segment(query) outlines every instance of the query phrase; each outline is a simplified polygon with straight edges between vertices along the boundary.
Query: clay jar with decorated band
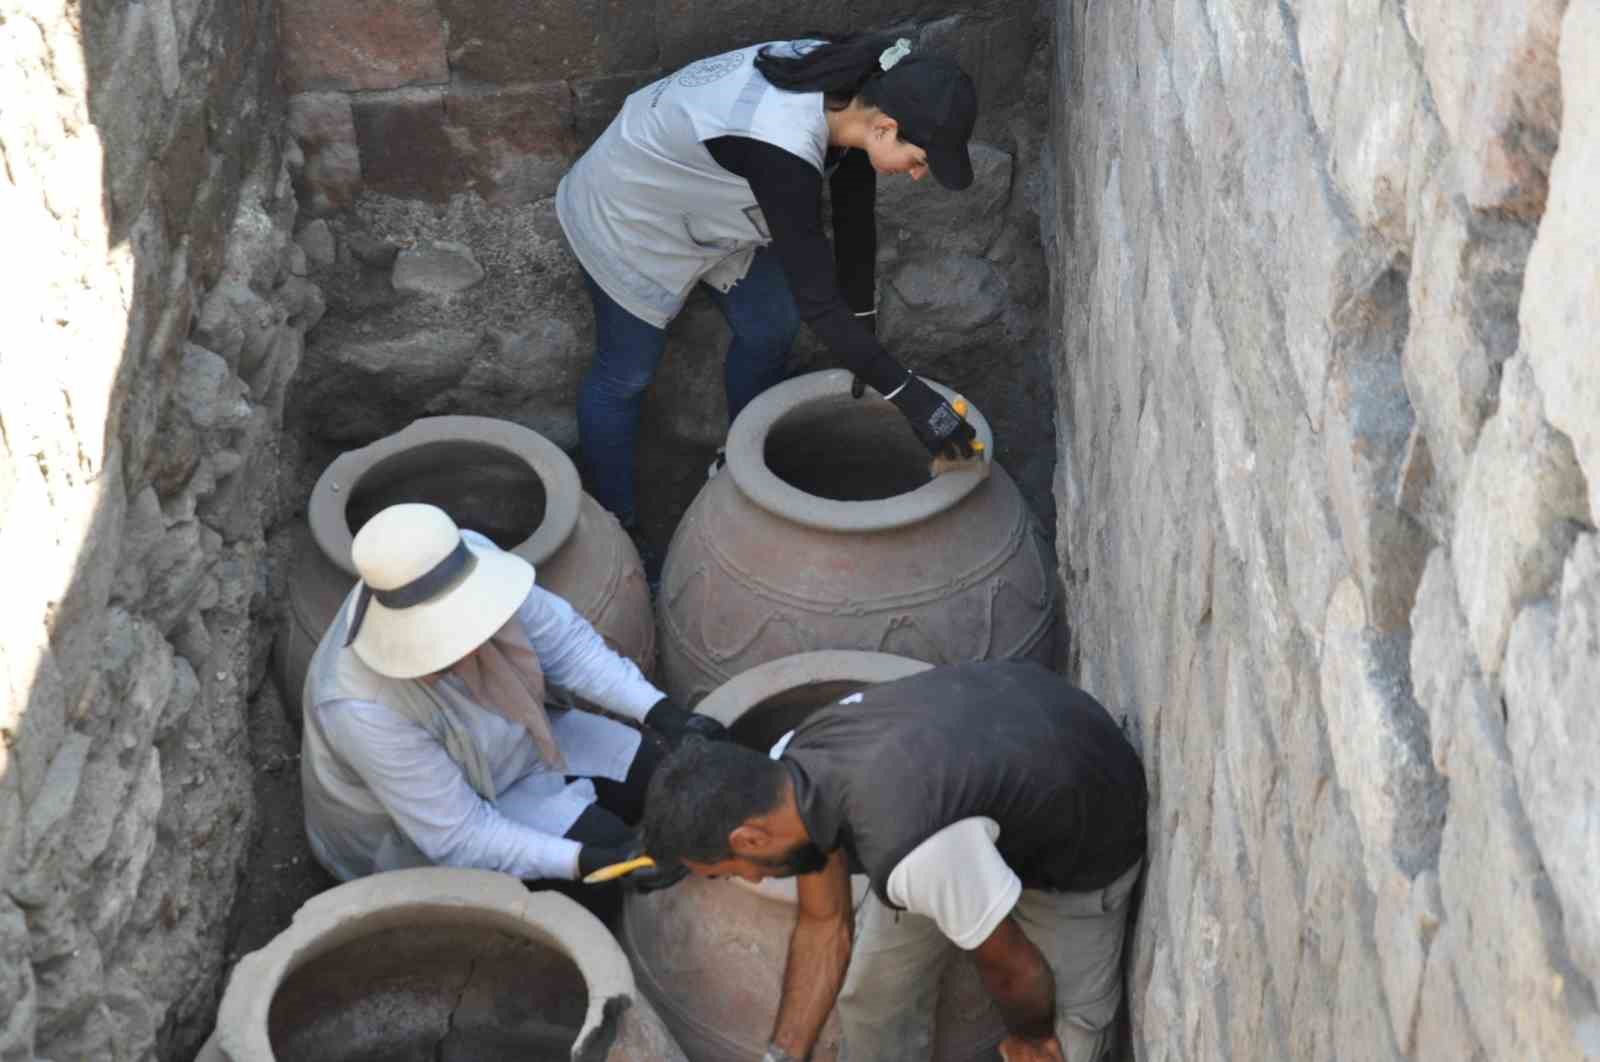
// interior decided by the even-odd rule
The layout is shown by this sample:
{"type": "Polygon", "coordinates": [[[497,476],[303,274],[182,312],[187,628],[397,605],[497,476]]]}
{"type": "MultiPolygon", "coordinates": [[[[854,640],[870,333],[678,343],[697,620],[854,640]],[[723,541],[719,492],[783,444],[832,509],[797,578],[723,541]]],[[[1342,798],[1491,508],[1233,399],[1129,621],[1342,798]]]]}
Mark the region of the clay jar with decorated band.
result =
{"type": "MultiPolygon", "coordinates": [[[[680,523],[668,550],[657,607],[661,633],[662,685],[675,700],[688,705],[752,666],[797,653],[825,648],[889,652],[937,664],[1027,656],[1047,663],[1053,652],[1055,603],[1054,555],[1011,477],[987,458],[995,452],[991,429],[978,409],[967,414],[987,455],[963,467],[931,477],[927,452],[893,405],[871,393],[852,399],[850,373],[832,370],[798,377],[766,391],[743,410],[730,429],[724,466],[702,489],[680,523]]],[[[929,382],[949,400],[956,397],[948,388],[929,382]]]]}
{"type": "Polygon", "coordinates": [[[299,719],[303,681],[312,653],[357,578],[350,550],[356,531],[377,512],[400,502],[428,502],[444,510],[464,529],[477,531],[534,565],[538,584],[566,599],[616,649],[650,675],[656,662],[655,627],[643,568],[631,539],[610,514],[582,491],[575,465],[558,447],[531,429],[499,419],[465,416],[422,418],[401,431],[338,457],[319,477],[307,507],[307,521],[294,529],[286,600],[273,649],[275,677],[291,718],[299,719]]]}

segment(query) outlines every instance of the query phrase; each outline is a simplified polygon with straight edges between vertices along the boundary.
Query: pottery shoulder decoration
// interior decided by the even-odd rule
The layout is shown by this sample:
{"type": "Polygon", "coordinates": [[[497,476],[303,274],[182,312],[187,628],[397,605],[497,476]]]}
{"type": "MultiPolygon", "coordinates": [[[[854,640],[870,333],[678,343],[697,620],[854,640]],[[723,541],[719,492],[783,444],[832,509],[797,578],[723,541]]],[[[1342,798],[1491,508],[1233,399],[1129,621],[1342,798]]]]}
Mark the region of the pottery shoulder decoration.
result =
{"type": "MultiPolygon", "coordinates": [[[[657,608],[661,632],[662,685],[675,699],[689,704],[748,668],[788,655],[820,649],[854,649],[892,653],[934,663],[1020,657],[1049,662],[1056,614],[1054,556],[1011,477],[988,459],[930,478],[927,453],[892,404],[875,397],[851,398],[849,372],[831,371],[805,375],[771,388],[743,410],[729,433],[726,466],[706,484],[685,514],[669,546],[657,608]]],[[[990,455],[994,450],[992,434],[980,411],[967,414],[990,455]]]]}

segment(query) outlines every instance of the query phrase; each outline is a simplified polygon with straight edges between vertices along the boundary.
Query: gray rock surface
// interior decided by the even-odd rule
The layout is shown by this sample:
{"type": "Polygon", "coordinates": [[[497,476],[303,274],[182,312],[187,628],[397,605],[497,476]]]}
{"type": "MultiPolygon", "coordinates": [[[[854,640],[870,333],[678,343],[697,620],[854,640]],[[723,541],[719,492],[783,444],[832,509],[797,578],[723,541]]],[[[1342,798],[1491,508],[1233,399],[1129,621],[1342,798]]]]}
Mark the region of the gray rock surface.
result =
{"type": "Polygon", "coordinates": [[[401,250],[395,261],[391,282],[397,291],[428,296],[450,296],[474,286],[484,278],[484,271],[473,256],[470,246],[453,241],[442,240],[421,242],[412,247],[401,250]]]}
{"type": "Polygon", "coordinates": [[[1051,299],[1058,420],[1058,539],[1077,677],[1116,713],[1131,718],[1152,774],[1152,869],[1130,972],[1137,1058],[1583,1059],[1600,1056],[1594,961],[1592,822],[1600,819],[1590,719],[1600,639],[1594,632],[1596,358],[1595,226],[1580,216],[1600,175],[1594,90],[1600,8],[1591,0],[1451,4],[1435,0],[1250,3],[1163,0],[1149,6],[1056,4],[1057,108],[1052,117],[1051,299]]]}
{"type": "Polygon", "coordinates": [[[1556,594],[1521,611],[1512,631],[1507,650],[1506,685],[1507,742],[1518,788],[1560,905],[1567,943],[1575,966],[1592,982],[1600,978],[1600,909],[1593,901],[1600,892],[1600,821],[1592,812],[1595,799],[1595,764],[1600,763],[1600,714],[1594,710],[1600,685],[1600,537],[1590,533],[1579,540],[1568,556],[1556,594]]]}

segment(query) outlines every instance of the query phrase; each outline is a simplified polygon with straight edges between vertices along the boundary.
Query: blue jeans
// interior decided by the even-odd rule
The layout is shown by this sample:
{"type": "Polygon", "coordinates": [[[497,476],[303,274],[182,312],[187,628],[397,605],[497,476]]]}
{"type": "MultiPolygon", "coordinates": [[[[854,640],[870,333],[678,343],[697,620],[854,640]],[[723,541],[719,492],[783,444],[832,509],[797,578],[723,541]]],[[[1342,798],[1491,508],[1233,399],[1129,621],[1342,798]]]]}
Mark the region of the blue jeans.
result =
{"type": "MultiPolygon", "coordinates": [[[[596,355],[580,389],[578,417],[581,452],[591,494],[627,528],[636,524],[636,449],[642,398],[657,369],[666,342],[666,331],[637,318],[612,299],[584,272],[596,319],[596,355]]],[[[785,377],[787,357],[799,328],[799,313],[780,263],[769,248],[757,251],[749,271],[727,294],[711,289],[711,297],[734,333],[725,361],[725,386],[730,421],[756,396],[785,377]]]]}

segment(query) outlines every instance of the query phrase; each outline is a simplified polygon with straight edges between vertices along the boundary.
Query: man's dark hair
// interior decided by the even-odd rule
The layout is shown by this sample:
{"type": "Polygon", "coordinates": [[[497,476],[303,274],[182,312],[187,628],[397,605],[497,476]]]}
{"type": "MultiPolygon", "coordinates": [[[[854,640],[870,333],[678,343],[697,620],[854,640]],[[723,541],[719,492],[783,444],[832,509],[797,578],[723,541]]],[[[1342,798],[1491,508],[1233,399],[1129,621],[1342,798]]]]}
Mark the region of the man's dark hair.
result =
{"type": "Polygon", "coordinates": [[[660,865],[676,865],[686,858],[703,863],[716,863],[730,858],[729,834],[745,821],[776,809],[782,801],[788,771],[781,764],[754,750],[728,742],[689,738],[656,769],[647,790],[642,825],[646,850],[660,865]]]}

